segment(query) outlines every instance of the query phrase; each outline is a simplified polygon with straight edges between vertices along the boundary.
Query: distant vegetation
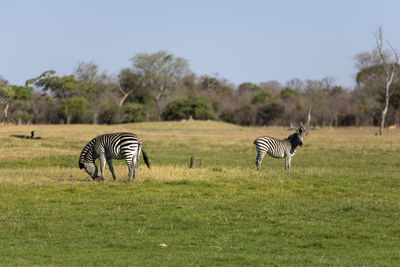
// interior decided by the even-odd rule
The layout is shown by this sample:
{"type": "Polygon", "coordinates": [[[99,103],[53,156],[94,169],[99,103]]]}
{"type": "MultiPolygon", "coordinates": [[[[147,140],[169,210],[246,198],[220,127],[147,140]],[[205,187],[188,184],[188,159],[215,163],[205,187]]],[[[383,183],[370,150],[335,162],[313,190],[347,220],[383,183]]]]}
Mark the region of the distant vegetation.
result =
{"type": "MultiPolygon", "coordinates": [[[[2,123],[27,124],[33,123],[48,124],[65,124],[76,123],[109,124],[148,121],[192,119],[205,120],[218,120],[243,125],[286,125],[295,124],[306,120],[308,109],[312,111],[310,124],[316,126],[377,126],[381,121],[381,115],[385,102],[385,69],[377,51],[357,55],[355,59],[358,70],[355,88],[345,88],[335,83],[334,79],[328,77],[321,80],[308,80],[292,79],[283,84],[276,81],[268,81],[257,84],[245,82],[236,86],[221,77],[204,75],[200,77],[191,71],[187,60],[164,51],[151,54],[140,53],[132,57],[132,67],[122,69],[116,76],[100,71],[98,65],[93,62],[81,62],[70,75],[60,76],[53,70],[45,71],[37,77],[27,80],[26,85],[13,85],[8,83],[5,77],[0,79],[0,119],[2,123]]],[[[385,125],[397,124],[400,119],[400,71],[397,67],[391,87],[391,95],[385,125]]]]}

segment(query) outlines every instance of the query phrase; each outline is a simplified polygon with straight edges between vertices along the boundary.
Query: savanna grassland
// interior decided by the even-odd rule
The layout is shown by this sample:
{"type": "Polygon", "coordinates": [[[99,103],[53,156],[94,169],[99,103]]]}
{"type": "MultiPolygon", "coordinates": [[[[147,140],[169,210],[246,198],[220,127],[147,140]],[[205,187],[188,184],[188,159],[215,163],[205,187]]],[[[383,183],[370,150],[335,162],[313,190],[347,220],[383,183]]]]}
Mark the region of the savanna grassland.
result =
{"type": "Polygon", "coordinates": [[[56,125],[0,126],[0,266],[32,266],[36,265],[91,266],[105,265],[162,266],[258,266],[262,265],[295,266],[335,265],[340,266],[400,266],[400,130],[393,130],[382,136],[376,136],[374,128],[323,128],[311,131],[292,160],[292,171],[284,172],[284,160],[265,157],[261,171],[257,172],[253,164],[256,156],[253,140],[263,134],[281,138],[287,137],[291,132],[281,127],[246,128],[217,122],[162,122],[106,126],[92,125],[56,125]],[[106,170],[105,182],[93,181],[78,165],[79,154],[86,143],[98,134],[127,130],[136,133],[142,140],[151,163],[151,169],[147,169],[141,158],[137,178],[134,182],[127,182],[127,167],[123,161],[113,161],[118,179],[113,182],[110,172],[106,170]],[[44,139],[36,140],[10,138],[11,134],[29,134],[32,129],[44,139]],[[188,169],[191,155],[204,162],[204,169],[188,169]]]}

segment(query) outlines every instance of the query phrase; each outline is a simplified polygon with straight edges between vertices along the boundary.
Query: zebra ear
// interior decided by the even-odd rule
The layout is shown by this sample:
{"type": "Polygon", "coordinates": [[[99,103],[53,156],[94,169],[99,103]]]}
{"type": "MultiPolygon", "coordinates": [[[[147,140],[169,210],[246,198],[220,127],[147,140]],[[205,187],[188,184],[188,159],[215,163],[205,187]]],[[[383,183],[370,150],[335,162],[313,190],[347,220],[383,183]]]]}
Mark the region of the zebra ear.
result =
{"type": "Polygon", "coordinates": [[[84,168],[84,164],[81,162],[79,162],[79,167],[80,169],[84,168]]]}

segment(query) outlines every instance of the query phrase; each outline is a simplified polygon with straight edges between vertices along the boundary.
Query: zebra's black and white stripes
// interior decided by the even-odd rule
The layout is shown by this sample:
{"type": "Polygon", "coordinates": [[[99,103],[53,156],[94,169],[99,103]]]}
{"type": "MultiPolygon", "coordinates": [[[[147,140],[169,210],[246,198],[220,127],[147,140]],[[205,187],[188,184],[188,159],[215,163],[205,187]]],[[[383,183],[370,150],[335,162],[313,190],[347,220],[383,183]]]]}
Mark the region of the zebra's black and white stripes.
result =
{"type": "Polygon", "coordinates": [[[105,163],[107,163],[112,174],[114,181],[116,178],[112,163],[112,159],[125,159],[127,165],[129,170],[128,179],[130,181],[133,173],[133,179],[135,179],[140,153],[143,152],[143,158],[147,166],[151,168],[146,154],[143,149],[141,140],[134,134],[123,132],[119,133],[106,134],[95,137],[87,144],[82,151],[79,160],[79,165],[80,169],[84,168],[89,175],[94,179],[98,178],[98,168],[94,161],[99,157],[100,163],[100,168],[101,174],[100,179],[104,181],[104,175],[105,163]]]}
{"type": "Polygon", "coordinates": [[[303,128],[299,128],[296,132],[289,136],[287,139],[281,140],[276,139],[271,137],[265,136],[257,138],[254,142],[257,152],[257,157],[255,162],[257,170],[259,170],[263,159],[266,153],[271,156],[277,158],[285,158],[285,169],[290,171],[291,163],[291,159],[294,155],[298,147],[303,144],[303,139],[305,130],[303,128]]]}

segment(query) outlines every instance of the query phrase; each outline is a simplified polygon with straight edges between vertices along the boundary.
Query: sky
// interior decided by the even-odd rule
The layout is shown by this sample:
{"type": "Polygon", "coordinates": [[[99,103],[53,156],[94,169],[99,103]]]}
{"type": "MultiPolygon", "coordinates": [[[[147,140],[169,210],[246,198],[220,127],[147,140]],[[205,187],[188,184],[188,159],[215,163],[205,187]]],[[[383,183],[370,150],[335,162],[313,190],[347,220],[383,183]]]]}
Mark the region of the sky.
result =
{"type": "Polygon", "coordinates": [[[254,0],[163,0],[111,0],[0,0],[0,76],[12,84],[23,85],[27,79],[36,77],[46,70],[55,70],[58,75],[70,75],[80,62],[93,62],[99,65],[100,70],[116,76],[122,68],[132,67],[131,58],[138,53],[153,53],[163,50],[188,60],[191,70],[199,76],[208,75],[226,79],[236,86],[244,82],[260,83],[275,80],[283,84],[293,78],[318,80],[327,77],[333,77],[336,84],[350,89],[355,86],[354,78],[357,72],[354,56],[360,53],[372,51],[375,47],[374,31],[383,26],[383,39],[389,41],[392,46],[400,49],[400,36],[398,28],[400,24],[400,1],[392,0],[373,1],[369,0],[288,0],[284,1],[254,0]]]}

